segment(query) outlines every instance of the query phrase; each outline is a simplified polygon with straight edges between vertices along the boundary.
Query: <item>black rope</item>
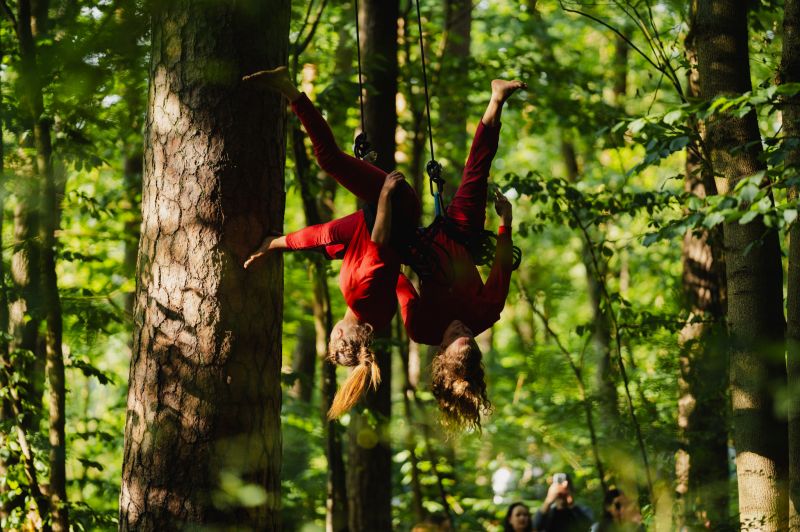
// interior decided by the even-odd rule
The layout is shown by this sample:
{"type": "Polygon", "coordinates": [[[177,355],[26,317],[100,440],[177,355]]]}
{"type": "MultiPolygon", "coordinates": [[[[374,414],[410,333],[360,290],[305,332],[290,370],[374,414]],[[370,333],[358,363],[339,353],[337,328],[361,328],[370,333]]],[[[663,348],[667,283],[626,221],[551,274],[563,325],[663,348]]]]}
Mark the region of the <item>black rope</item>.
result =
{"type": "Polygon", "coordinates": [[[360,112],[361,131],[356,137],[354,143],[354,153],[357,158],[362,159],[367,158],[372,151],[371,146],[368,140],[366,131],[363,95],[362,66],[360,44],[359,7],[358,0],[354,0],[357,49],[358,73],[360,112]]]}
{"type": "Polygon", "coordinates": [[[430,181],[430,192],[434,196],[436,216],[444,216],[444,212],[442,196],[444,181],[441,175],[442,167],[435,159],[430,107],[430,100],[425,57],[423,33],[419,0],[416,0],[416,7],[418,26],[420,51],[422,67],[425,97],[428,132],[431,160],[427,163],[426,168],[430,181]],[[434,184],[436,184],[436,190],[434,190],[434,184]]]}

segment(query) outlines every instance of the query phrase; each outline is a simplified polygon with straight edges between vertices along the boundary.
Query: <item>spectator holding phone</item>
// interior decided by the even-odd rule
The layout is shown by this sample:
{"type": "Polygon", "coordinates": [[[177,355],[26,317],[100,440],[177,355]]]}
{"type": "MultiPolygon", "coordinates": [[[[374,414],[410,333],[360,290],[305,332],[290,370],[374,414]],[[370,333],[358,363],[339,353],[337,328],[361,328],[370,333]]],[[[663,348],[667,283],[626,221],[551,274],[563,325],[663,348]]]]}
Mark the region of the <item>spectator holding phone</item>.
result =
{"type": "Polygon", "coordinates": [[[574,500],[572,483],[567,473],[555,473],[544,501],[536,513],[532,527],[539,532],[587,532],[591,527],[594,519],[591,511],[584,506],[576,504],[574,500]]]}

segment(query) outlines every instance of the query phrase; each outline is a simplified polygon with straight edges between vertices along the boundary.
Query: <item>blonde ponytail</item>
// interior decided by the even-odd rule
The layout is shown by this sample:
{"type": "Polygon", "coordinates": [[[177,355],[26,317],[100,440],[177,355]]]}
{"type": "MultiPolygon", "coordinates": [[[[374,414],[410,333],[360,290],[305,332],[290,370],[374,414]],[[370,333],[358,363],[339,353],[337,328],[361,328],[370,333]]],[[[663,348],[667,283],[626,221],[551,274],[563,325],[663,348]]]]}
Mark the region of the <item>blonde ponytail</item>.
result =
{"type": "Polygon", "coordinates": [[[336,419],[351,409],[358,401],[366,390],[367,386],[371,386],[375,391],[380,383],[380,370],[376,361],[374,354],[365,347],[362,347],[358,357],[360,362],[353,370],[339,389],[334,397],[330,408],[327,415],[329,419],[336,419]]]}

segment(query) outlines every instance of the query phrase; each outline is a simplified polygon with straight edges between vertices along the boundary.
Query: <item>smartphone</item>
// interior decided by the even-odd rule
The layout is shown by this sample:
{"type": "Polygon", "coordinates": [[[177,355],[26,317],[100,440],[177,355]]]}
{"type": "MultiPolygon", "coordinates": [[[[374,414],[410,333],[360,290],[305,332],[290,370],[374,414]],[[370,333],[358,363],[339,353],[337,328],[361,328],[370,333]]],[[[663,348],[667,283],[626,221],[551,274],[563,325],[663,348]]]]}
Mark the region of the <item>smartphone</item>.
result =
{"type": "Polygon", "coordinates": [[[556,473],[553,475],[553,479],[552,483],[555,484],[562,484],[567,481],[567,477],[566,473],[556,473]]]}

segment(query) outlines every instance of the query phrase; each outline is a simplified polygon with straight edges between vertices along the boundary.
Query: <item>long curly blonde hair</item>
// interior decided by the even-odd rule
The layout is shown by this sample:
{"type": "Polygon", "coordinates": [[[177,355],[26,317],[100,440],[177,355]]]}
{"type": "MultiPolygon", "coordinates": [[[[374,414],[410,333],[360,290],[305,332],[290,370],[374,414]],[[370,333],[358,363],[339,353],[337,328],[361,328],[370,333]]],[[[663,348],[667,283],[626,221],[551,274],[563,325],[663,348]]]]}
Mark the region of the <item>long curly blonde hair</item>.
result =
{"type": "Polygon", "coordinates": [[[438,351],[433,358],[432,367],[432,391],[442,413],[444,425],[458,429],[471,428],[481,429],[481,414],[490,413],[491,405],[486,393],[485,373],[482,358],[482,354],[474,338],[469,343],[463,345],[454,343],[438,351]]]}
{"type": "Polygon", "coordinates": [[[354,368],[335,395],[327,415],[329,419],[336,419],[352,408],[370,385],[375,391],[380,383],[380,371],[371,346],[373,335],[372,325],[361,323],[352,327],[347,335],[329,342],[327,359],[332,363],[354,368]]]}

